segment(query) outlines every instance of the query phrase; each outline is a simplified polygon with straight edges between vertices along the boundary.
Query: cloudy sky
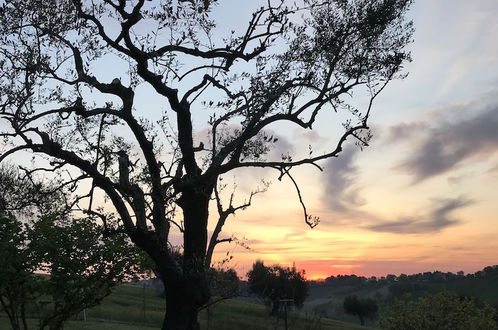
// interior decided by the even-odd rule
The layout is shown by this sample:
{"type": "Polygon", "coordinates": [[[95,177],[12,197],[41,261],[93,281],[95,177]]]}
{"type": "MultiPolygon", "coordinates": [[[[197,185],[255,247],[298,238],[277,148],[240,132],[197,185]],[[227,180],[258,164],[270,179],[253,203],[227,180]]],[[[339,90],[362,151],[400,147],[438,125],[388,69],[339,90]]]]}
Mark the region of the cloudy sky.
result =
{"type": "MultiPolygon", "coordinates": [[[[310,279],[338,274],[381,275],[440,270],[473,272],[488,265],[497,263],[498,207],[498,49],[496,38],[498,31],[498,2],[494,0],[417,0],[409,13],[416,27],[412,49],[413,62],[407,67],[409,75],[405,80],[392,82],[377,100],[370,122],[374,136],[371,146],[362,152],[351,143],[338,158],[326,161],[324,173],[310,169],[303,169],[296,173],[309,211],[321,219],[320,225],[312,230],[304,223],[298,200],[290,182],[280,181],[271,173],[240,173],[236,180],[241,198],[251,189],[255,178],[264,177],[272,182],[269,192],[255,197],[253,207],[231,218],[225,232],[240,238],[250,249],[232,244],[218,250],[219,258],[229,251],[235,256],[231,264],[244,274],[256,258],[305,268],[310,279]]],[[[327,142],[330,138],[326,129],[304,137],[292,131],[281,133],[288,144],[308,138],[318,144],[327,142]]]]}

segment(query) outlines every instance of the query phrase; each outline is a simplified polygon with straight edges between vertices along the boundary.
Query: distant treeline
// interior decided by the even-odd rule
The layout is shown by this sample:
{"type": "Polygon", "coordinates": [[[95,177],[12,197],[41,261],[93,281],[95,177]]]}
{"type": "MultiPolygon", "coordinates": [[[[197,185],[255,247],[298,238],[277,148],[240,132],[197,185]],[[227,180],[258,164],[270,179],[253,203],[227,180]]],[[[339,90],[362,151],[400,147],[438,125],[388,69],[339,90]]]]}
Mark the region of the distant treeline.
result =
{"type": "Polygon", "coordinates": [[[498,300],[494,298],[490,298],[479,289],[485,282],[490,291],[497,291],[496,285],[489,285],[498,279],[498,265],[485,267],[477,272],[466,274],[462,271],[455,273],[438,271],[421,273],[409,275],[401,274],[398,276],[391,274],[380,277],[369,277],[353,275],[340,275],[327,277],[324,281],[310,281],[310,287],[336,288],[340,294],[353,294],[356,292],[362,292],[378,300],[390,301],[396,298],[402,297],[406,294],[416,297],[421,296],[430,291],[435,291],[446,288],[458,291],[465,295],[470,295],[498,306],[498,300]],[[384,288],[388,289],[386,293],[384,288]]]}
{"type": "Polygon", "coordinates": [[[340,275],[327,277],[324,281],[316,282],[318,281],[310,281],[319,284],[335,284],[343,286],[349,285],[370,284],[374,285],[383,284],[391,284],[397,282],[408,281],[423,282],[442,283],[464,278],[476,278],[494,275],[498,275],[498,265],[491,266],[488,266],[474,273],[465,274],[462,270],[456,273],[439,271],[419,273],[410,275],[402,274],[398,276],[391,274],[385,276],[379,277],[374,276],[370,277],[358,276],[353,274],[351,275],[340,275]]]}
{"type": "Polygon", "coordinates": [[[389,287],[389,292],[392,297],[397,297],[407,293],[412,293],[418,291],[425,291],[430,285],[446,284],[461,280],[469,280],[494,276],[498,276],[498,265],[488,266],[477,272],[466,274],[462,271],[456,273],[439,271],[419,273],[410,275],[402,274],[398,276],[391,274],[380,277],[367,277],[354,275],[340,275],[327,277],[324,281],[320,282],[312,281],[310,285],[315,286],[355,287],[356,289],[365,288],[376,289],[384,287],[389,287]]]}

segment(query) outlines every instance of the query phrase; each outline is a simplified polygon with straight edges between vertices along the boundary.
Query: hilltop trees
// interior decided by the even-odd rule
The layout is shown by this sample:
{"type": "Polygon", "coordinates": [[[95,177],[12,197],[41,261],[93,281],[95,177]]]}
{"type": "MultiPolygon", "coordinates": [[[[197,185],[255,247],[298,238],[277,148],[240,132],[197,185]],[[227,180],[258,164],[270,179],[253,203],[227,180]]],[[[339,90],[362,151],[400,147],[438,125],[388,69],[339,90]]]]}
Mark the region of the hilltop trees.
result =
{"type": "Polygon", "coordinates": [[[107,233],[124,233],[153,260],[166,288],[167,307],[163,329],[198,329],[197,312],[210,298],[205,269],[215,245],[232,239],[219,237],[228,216],[250,205],[252,196],[265,188],[256,188],[246,201],[239,204],[219,188],[222,177],[242,168],[268,168],[276,171],[279,179],[288,178],[296,189],[297,198],[303,207],[304,221],[312,228],[318,223],[318,218],[308,214],[293,170],[300,165],[311,165],[321,169],[319,161],[339,155],[348,137],[364,147],[369,142],[368,122],[374,100],[392,79],[402,77],[400,70],[410,57],[405,47],[410,41],[413,27],[403,19],[412,0],[305,0],[296,5],[286,1],[264,1],[249,18],[245,29],[230,31],[217,27],[215,11],[223,11],[224,2],[214,0],[171,0],[153,1],[7,0],[0,6],[0,162],[17,152],[19,161],[33,154],[34,160],[21,165],[29,178],[41,175],[49,177],[62,188],[70,188],[76,195],[66,203],[88,216],[98,218],[107,233]],[[338,113],[337,141],[329,143],[326,149],[319,151],[297,144],[296,153],[282,152],[280,158],[268,159],[270,151],[278,146],[278,138],[271,133],[277,127],[310,131],[324,115],[338,113]],[[170,239],[175,229],[183,236],[183,261],[175,259],[170,239]],[[218,214],[212,236],[208,239],[208,211],[211,200],[216,200],[218,214]],[[205,120],[208,130],[201,131],[205,120]]]}

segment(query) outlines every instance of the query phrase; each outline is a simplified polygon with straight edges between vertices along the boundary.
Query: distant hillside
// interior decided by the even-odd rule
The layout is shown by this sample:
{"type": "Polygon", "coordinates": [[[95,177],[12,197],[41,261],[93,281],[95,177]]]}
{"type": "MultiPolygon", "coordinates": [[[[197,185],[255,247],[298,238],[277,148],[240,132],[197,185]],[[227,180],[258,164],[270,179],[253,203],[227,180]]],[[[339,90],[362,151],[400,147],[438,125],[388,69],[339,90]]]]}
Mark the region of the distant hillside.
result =
{"type": "MultiPolygon", "coordinates": [[[[320,315],[350,322],[357,322],[354,317],[345,314],[342,306],[345,297],[351,295],[374,298],[381,310],[394,299],[408,294],[413,299],[429,292],[435,292],[443,289],[452,290],[463,296],[470,296],[479,301],[488,303],[493,306],[498,307],[498,265],[486,267],[480,271],[466,275],[462,272],[456,273],[435,271],[408,275],[404,274],[398,275],[388,275],[379,278],[375,277],[368,278],[363,276],[349,275],[332,276],[321,282],[310,281],[310,294],[305,304],[305,310],[318,313],[320,315]]],[[[376,325],[375,321],[366,324],[376,325]]]]}

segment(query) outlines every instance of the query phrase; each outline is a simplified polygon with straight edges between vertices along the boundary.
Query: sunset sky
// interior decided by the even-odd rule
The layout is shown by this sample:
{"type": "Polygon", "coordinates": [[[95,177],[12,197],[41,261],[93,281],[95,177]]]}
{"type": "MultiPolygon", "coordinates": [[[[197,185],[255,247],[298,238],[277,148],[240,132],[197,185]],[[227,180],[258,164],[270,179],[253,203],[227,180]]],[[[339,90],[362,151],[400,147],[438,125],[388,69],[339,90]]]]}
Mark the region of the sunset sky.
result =
{"type": "MultiPolygon", "coordinates": [[[[241,199],[256,187],[255,179],[264,178],[272,182],[269,191],[256,197],[252,207],[232,217],[224,233],[242,238],[250,250],[231,244],[217,250],[220,258],[229,250],[234,256],[231,265],[236,267],[243,276],[256,259],[304,268],[308,278],[320,278],[339,274],[376,275],[410,273],[439,270],[472,272],[497,262],[498,238],[498,104],[498,2],[494,0],[467,1],[463,0],[420,0],[415,2],[410,11],[416,30],[411,48],[413,60],[405,69],[410,73],[406,79],[392,82],[378,99],[370,122],[374,137],[370,146],[362,152],[351,143],[338,158],[327,161],[323,173],[309,167],[296,173],[309,211],[322,219],[318,227],[310,229],[304,222],[297,196],[289,180],[278,181],[276,173],[243,171],[235,179],[241,199]]],[[[293,130],[277,132],[290,151],[295,144],[312,142],[319,146],[332,142],[327,123],[322,123],[319,130],[305,136],[293,130]]]]}
{"type": "MultiPolygon", "coordinates": [[[[376,100],[369,122],[374,136],[369,147],[362,151],[349,140],[340,156],[322,163],[323,173],[312,166],[293,170],[309,213],[320,217],[321,223],[312,230],[306,225],[295,189],[288,179],[278,180],[278,174],[269,170],[240,170],[222,177],[229,193],[235,185],[236,201],[241,202],[261,186],[261,179],[271,182],[268,191],[255,196],[251,207],[229,218],[221,237],[237,237],[241,244],[224,244],[216,250],[215,259],[222,260],[228,253],[234,257],[227,266],[236,268],[240,276],[244,276],[256,259],[305,269],[308,278],[316,279],[339,274],[353,274],[367,276],[431,271],[474,272],[488,265],[498,264],[498,0],[416,0],[408,14],[416,29],[410,46],[413,61],[406,66],[407,79],[393,81],[376,100]]],[[[309,144],[318,152],[334,147],[343,128],[334,116],[319,117],[313,132],[303,132],[287,126],[272,127],[268,132],[279,138],[279,142],[269,156],[306,151],[309,144]]],[[[263,0],[220,0],[214,12],[218,23],[218,31],[244,31],[253,9],[263,0]]],[[[157,120],[166,106],[166,99],[153,95],[151,86],[138,86],[136,96],[136,111],[152,121],[157,120]]],[[[101,80],[109,82],[118,77],[124,81],[128,63],[115,63],[104,57],[101,64],[91,67],[101,80]]],[[[193,113],[196,145],[206,140],[207,112],[200,108],[193,113]]],[[[30,154],[18,154],[17,162],[30,161],[30,154]]],[[[216,208],[211,208],[210,230],[216,219],[216,208]]],[[[174,233],[172,244],[181,244],[180,233],[174,233]]],[[[362,98],[352,100],[361,104],[362,98]]]]}

